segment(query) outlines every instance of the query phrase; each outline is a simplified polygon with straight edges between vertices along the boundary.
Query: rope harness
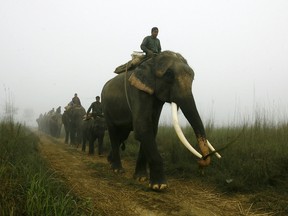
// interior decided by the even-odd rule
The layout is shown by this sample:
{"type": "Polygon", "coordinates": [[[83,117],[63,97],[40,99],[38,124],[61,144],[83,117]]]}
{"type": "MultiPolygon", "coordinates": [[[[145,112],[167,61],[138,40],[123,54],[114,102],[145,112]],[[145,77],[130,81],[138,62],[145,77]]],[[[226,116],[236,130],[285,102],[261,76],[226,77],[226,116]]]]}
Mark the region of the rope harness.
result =
{"type": "Polygon", "coordinates": [[[127,80],[128,68],[128,64],[126,64],[125,76],[124,81],[125,94],[128,106],[131,112],[132,112],[131,106],[129,100],[127,90],[127,80]]]}

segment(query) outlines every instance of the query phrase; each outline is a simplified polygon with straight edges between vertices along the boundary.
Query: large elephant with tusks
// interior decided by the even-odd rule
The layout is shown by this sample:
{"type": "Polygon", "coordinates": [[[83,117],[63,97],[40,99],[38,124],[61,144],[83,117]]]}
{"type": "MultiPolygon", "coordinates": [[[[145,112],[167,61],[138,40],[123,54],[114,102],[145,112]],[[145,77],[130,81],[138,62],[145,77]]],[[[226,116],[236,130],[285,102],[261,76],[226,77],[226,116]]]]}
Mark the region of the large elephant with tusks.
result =
{"type": "Polygon", "coordinates": [[[128,138],[130,131],[134,130],[135,139],[140,142],[140,146],[134,176],[137,180],[145,179],[148,175],[147,167],[150,171],[150,182],[149,186],[154,190],[163,190],[167,188],[167,181],[164,173],[163,160],[160,155],[155,140],[157,133],[159,120],[163,105],[166,102],[170,103],[173,111],[173,120],[174,126],[179,137],[186,147],[199,158],[199,165],[203,167],[208,166],[210,162],[209,148],[213,151],[215,150],[207,140],[205,130],[201,119],[197,110],[192,91],[192,82],[194,78],[194,72],[185,59],[178,53],[170,51],[165,51],[145,61],[134,69],[121,73],[107,82],[104,86],[101,93],[102,103],[111,143],[111,152],[108,158],[113,170],[116,172],[123,170],[121,162],[119,148],[122,142],[128,138]],[[195,133],[201,153],[198,153],[188,142],[183,135],[178,123],[177,112],[179,106],[195,133]]]}

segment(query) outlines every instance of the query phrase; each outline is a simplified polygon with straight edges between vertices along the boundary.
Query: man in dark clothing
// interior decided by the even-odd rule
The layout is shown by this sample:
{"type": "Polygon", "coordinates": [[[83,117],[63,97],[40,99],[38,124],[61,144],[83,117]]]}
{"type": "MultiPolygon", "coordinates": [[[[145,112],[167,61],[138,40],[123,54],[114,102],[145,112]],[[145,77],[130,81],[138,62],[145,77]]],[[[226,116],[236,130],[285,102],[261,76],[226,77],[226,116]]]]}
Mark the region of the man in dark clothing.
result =
{"type": "Polygon", "coordinates": [[[158,29],[157,27],[153,27],[151,30],[151,35],[144,38],[140,47],[144,51],[146,55],[142,55],[142,53],[138,52],[139,53],[135,52],[132,55],[132,60],[124,64],[117,67],[114,72],[115,73],[119,74],[123,72],[128,71],[135,68],[142,63],[153,56],[155,54],[157,54],[161,52],[161,47],[160,40],[157,38],[158,34],[158,29]]]}
{"type": "Polygon", "coordinates": [[[147,56],[151,56],[156,53],[157,54],[161,52],[161,47],[160,40],[157,38],[158,34],[158,29],[157,27],[153,27],[151,30],[151,35],[144,38],[142,43],[140,47],[145,52],[147,56]]]}
{"type": "Polygon", "coordinates": [[[76,105],[81,106],[81,102],[77,95],[77,93],[75,93],[73,99],[72,97],[72,101],[73,105],[76,105]]]}
{"type": "Polygon", "coordinates": [[[102,105],[100,101],[100,97],[98,96],[96,96],[96,101],[91,104],[87,111],[87,117],[89,113],[92,109],[92,114],[93,118],[96,118],[98,116],[102,117],[103,116],[103,112],[102,105]]]}

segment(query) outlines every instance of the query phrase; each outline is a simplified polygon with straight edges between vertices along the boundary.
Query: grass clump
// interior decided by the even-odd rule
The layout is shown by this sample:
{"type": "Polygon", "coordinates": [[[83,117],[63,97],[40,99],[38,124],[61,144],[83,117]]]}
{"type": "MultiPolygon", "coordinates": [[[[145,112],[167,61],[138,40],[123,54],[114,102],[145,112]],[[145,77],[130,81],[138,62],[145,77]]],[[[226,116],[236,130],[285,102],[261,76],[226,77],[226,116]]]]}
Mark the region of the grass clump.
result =
{"type": "Polygon", "coordinates": [[[38,137],[32,133],[29,129],[20,124],[11,122],[0,122],[0,177],[1,181],[0,194],[0,215],[86,215],[93,215],[90,201],[81,200],[74,196],[59,178],[48,167],[40,156],[38,150],[38,137]]]}

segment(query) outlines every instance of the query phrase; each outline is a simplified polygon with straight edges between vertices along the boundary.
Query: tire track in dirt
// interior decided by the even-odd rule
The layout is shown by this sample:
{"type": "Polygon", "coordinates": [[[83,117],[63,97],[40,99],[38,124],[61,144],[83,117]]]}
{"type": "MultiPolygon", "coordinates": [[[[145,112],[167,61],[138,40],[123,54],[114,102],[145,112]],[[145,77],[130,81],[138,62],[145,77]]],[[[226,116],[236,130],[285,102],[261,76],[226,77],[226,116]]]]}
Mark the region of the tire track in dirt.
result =
{"type": "Polygon", "coordinates": [[[63,140],[57,140],[40,133],[40,151],[43,156],[48,162],[52,169],[66,180],[66,184],[79,196],[91,200],[95,209],[105,215],[130,216],[134,216],[138,215],[143,216],[164,216],[168,215],[205,216],[217,215],[221,216],[250,215],[258,215],[249,212],[250,207],[244,197],[235,197],[231,198],[219,193],[208,187],[203,188],[203,185],[191,181],[175,179],[169,179],[167,184],[171,185],[167,191],[158,193],[151,191],[147,188],[147,183],[140,183],[132,179],[133,174],[134,164],[123,159],[123,166],[126,172],[122,175],[114,174],[110,169],[106,157],[92,156],[88,156],[87,153],[83,153],[80,148],[76,148],[63,143],[63,140]]]}

